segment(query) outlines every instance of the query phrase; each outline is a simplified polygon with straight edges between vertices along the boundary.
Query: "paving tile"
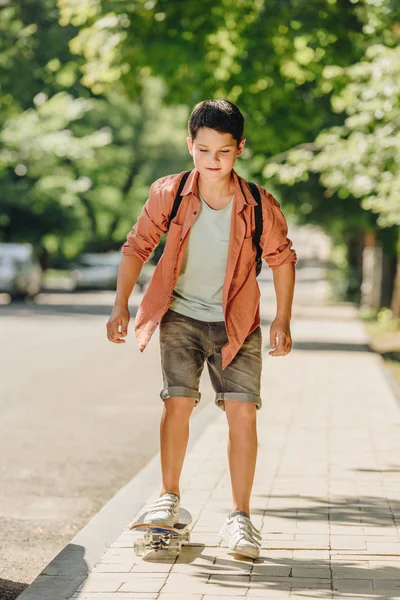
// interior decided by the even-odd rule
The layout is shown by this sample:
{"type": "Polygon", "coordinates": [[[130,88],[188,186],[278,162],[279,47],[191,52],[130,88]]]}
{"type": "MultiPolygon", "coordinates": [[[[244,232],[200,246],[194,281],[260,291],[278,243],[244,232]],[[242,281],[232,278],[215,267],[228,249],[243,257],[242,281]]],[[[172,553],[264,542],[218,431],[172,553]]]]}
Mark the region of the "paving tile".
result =
{"type": "Polygon", "coordinates": [[[294,540],[310,542],[312,546],[313,545],[329,545],[329,533],[325,534],[309,533],[295,533],[294,540]]]}
{"type": "Polygon", "coordinates": [[[365,550],[367,549],[367,545],[364,537],[354,536],[350,537],[340,536],[331,536],[330,545],[332,549],[356,549],[365,550]]]}
{"type": "Polygon", "coordinates": [[[313,567],[299,566],[293,566],[291,572],[291,576],[294,577],[318,578],[329,579],[331,576],[331,570],[329,566],[325,567],[321,567],[317,566],[313,567]]]}
{"type": "Polygon", "coordinates": [[[128,593],[124,594],[116,593],[86,593],[76,594],[71,597],[71,600],[136,600],[158,600],[158,593],[137,592],[139,593],[128,593]]]}
{"type": "MultiPolygon", "coordinates": [[[[262,542],[262,549],[268,550],[273,549],[329,549],[330,546],[328,541],[324,542],[308,540],[287,540],[289,541],[282,540],[281,542],[268,540],[262,542]]],[[[365,543],[363,548],[366,548],[365,543]]]]}
{"type": "Polygon", "coordinates": [[[151,573],[142,574],[135,574],[130,573],[126,574],[102,574],[90,575],[78,590],[84,593],[91,592],[119,592],[123,591],[134,592],[159,592],[165,580],[164,576],[157,576],[151,573]]]}
{"type": "MultiPolygon", "coordinates": [[[[301,592],[297,592],[296,590],[292,589],[290,593],[290,600],[303,600],[308,598],[314,600],[320,599],[321,600],[331,600],[333,593],[335,593],[330,590],[324,590],[320,593],[314,590],[301,590],[301,592]]],[[[352,596],[347,596],[348,600],[352,600],[352,596]]],[[[367,600],[364,597],[363,600],[367,600]]]]}
{"type": "Polygon", "coordinates": [[[92,572],[93,574],[98,573],[125,573],[129,572],[136,565],[132,562],[127,563],[100,563],[94,566],[92,572]]]}
{"type": "MultiPolygon", "coordinates": [[[[222,591],[221,595],[209,594],[205,594],[201,596],[201,600],[231,600],[232,596],[230,595],[226,595],[226,591],[222,591]]],[[[244,598],[244,595],[240,597],[244,598]]],[[[185,599],[186,600],[187,600],[187,595],[185,599]]],[[[172,597],[171,600],[173,600],[172,597]]]]}
{"type": "MultiPolygon", "coordinates": [[[[267,560],[272,560],[276,561],[282,559],[280,560],[285,560],[292,559],[294,551],[295,552],[299,550],[285,549],[269,549],[263,551],[263,557],[255,560],[263,562],[267,560]]],[[[329,555],[329,550],[328,553],[329,555]]]]}
{"type": "Polygon", "coordinates": [[[368,596],[363,595],[359,595],[355,593],[344,593],[333,591],[332,600],[400,600],[400,596],[398,597],[392,595],[388,596],[379,594],[368,594],[368,596]]]}
{"type": "Polygon", "coordinates": [[[396,556],[400,557],[400,543],[396,543],[376,542],[372,542],[366,541],[366,545],[369,552],[373,552],[379,554],[379,553],[392,554],[396,556]]]}
{"type": "Polygon", "coordinates": [[[385,580],[377,579],[376,580],[374,576],[373,584],[376,591],[387,590],[392,590],[398,592],[400,595],[400,578],[391,580],[387,579],[385,580]]]}
{"type": "Polygon", "coordinates": [[[330,579],[314,578],[288,577],[268,576],[268,577],[256,575],[251,575],[251,588],[259,586],[264,586],[267,584],[274,588],[283,589],[297,588],[302,589],[302,588],[319,589],[331,589],[330,579]]]}
{"type": "Polygon", "coordinates": [[[265,575],[266,577],[273,576],[289,576],[291,572],[292,568],[290,565],[273,565],[267,564],[263,565],[255,564],[252,571],[252,575],[265,575]]]}
{"type": "Polygon", "coordinates": [[[181,593],[202,594],[206,593],[219,595],[226,594],[229,589],[229,595],[236,596],[244,596],[249,586],[249,576],[236,575],[232,582],[232,576],[225,576],[217,578],[209,582],[209,575],[197,575],[194,577],[189,575],[177,574],[172,573],[169,577],[163,589],[163,593],[181,593]]]}
{"type": "MultiPolygon", "coordinates": [[[[290,596],[291,591],[290,589],[286,590],[279,590],[271,588],[257,589],[251,588],[248,592],[246,598],[261,598],[267,600],[288,600],[290,596]]],[[[206,596],[203,597],[206,598],[206,596]]]]}
{"type": "MultiPolygon", "coordinates": [[[[169,593],[161,593],[157,596],[157,600],[188,600],[188,594],[186,593],[182,594],[176,593],[171,594],[169,593]]],[[[191,594],[190,596],[190,600],[203,600],[203,595],[201,594],[191,594]]]]}
{"type": "Polygon", "coordinates": [[[347,592],[368,593],[373,591],[373,586],[372,579],[356,579],[352,578],[346,579],[339,579],[334,577],[332,580],[332,585],[333,589],[343,592],[347,592]]]}
{"type": "Polygon", "coordinates": [[[160,576],[161,574],[165,574],[165,576],[173,569],[174,565],[173,560],[163,561],[157,558],[157,561],[141,561],[141,563],[133,565],[129,573],[140,574],[151,573],[160,576]]]}
{"type": "Polygon", "coordinates": [[[304,559],[308,561],[323,560],[329,560],[330,556],[330,550],[321,550],[297,549],[293,549],[293,559],[295,560],[304,559]]]}
{"type": "Polygon", "coordinates": [[[369,561],[369,565],[371,569],[385,569],[392,568],[397,569],[400,574],[400,558],[394,557],[376,557],[369,561]]]}
{"type": "Polygon", "coordinates": [[[365,568],[343,567],[338,567],[334,566],[332,569],[333,577],[339,579],[377,579],[382,580],[387,579],[394,580],[400,580],[400,569],[387,568],[379,569],[374,569],[370,567],[365,568]]]}

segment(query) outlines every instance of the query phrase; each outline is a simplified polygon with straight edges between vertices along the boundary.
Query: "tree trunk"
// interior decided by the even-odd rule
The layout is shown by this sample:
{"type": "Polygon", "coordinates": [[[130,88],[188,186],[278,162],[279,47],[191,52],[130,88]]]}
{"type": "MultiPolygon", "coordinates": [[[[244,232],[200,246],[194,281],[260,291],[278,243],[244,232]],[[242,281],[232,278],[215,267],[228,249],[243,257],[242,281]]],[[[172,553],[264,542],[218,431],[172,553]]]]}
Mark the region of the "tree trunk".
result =
{"type": "Polygon", "coordinates": [[[353,230],[347,234],[347,256],[349,268],[349,278],[347,290],[347,293],[349,300],[359,303],[361,296],[361,291],[363,266],[364,233],[359,230],[353,230]]]}

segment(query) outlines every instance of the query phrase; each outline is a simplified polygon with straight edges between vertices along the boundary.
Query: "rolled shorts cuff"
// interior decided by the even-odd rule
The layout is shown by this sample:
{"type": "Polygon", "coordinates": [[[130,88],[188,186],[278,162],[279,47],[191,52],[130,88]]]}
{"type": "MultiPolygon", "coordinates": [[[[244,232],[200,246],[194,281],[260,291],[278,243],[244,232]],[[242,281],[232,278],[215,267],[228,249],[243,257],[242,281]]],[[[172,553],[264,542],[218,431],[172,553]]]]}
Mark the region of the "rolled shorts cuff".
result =
{"type": "Polygon", "coordinates": [[[201,393],[197,390],[188,387],[182,386],[170,386],[165,388],[160,392],[160,396],[163,400],[167,398],[174,397],[186,397],[196,399],[195,406],[200,402],[201,397],[201,393]]]}
{"type": "Polygon", "coordinates": [[[255,394],[249,393],[225,392],[217,393],[215,399],[215,404],[225,412],[224,400],[228,400],[248,402],[255,403],[257,410],[260,410],[262,406],[262,401],[261,397],[255,394]]]}

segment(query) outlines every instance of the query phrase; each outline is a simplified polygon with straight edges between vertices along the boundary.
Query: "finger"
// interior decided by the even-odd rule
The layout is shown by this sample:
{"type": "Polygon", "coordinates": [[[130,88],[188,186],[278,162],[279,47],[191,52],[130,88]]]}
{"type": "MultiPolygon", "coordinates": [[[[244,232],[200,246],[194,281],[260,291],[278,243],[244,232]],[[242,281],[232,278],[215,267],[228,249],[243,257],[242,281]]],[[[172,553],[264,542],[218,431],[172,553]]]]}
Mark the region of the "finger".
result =
{"type": "Polygon", "coordinates": [[[124,342],[125,341],[120,338],[122,338],[124,334],[122,332],[113,330],[114,331],[111,336],[113,341],[117,341],[122,342],[120,341],[124,342]]]}
{"type": "MultiPolygon", "coordinates": [[[[115,338],[111,338],[110,341],[114,342],[112,343],[118,343],[116,344],[122,343],[126,343],[126,341],[118,337],[113,337],[115,338]]],[[[119,333],[118,335],[120,335],[119,333]]]]}
{"type": "Polygon", "coordinates": [[[284,352],[286,345],[286,336],[283,336],[279,337],[278,335],[278,344],[275,349],[271,352],[269,352],[270,355],[277,356],[282,355],[286,352],[284,352]]]}
{"type": "Polygon", "coordinates": [[[288,355],[287,354],[289,353],[291,346],[291,342],[290,338],[287,338],[285,344],[282,344],[283,347],[280,349],[282,350],[277,349],[277,353],[278,351],[280,352],[276,354],[280,356],[288,355]]]}
{"type": "Polygon", "coordinates": [[[270,332],[270,344],[272,348],[275,348],[276,346],[276,342],[277,332],[275,329],[271,329],[270,332]]]}
{"type": "Polygon", "coordinates": [[[115,331],[115,327],[113,328],[111,327],[107,329],[107,336],[109,340],[110,341],[114,343],[126,343],[124,342],[126,341],[121,339],[122,333],[115,331]]]}
{"type": "Polygon", "coordinates": [[[127,322],[123,321],[118,324],[118,332],[119,332],[121,336],[126,336],[128,333],[128,326],[127,322]]]}
{"type": "Polygon", "coordinates": [[[119,338],[124,335],[123,330],[121,332],[121,328],[122,326],[117,322],[112,322],[109,324],[108,331],[109,335],[112,340],[119,338]]]}

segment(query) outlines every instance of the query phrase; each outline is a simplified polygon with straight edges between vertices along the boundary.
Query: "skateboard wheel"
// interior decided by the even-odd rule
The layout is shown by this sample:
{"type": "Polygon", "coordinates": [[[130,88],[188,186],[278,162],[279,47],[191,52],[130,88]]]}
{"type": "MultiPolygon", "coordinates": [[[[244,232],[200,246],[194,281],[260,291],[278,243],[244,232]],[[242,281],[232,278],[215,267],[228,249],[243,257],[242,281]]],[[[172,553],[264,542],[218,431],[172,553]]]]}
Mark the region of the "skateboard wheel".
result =
{"type": "Polygon", "coordinates": [[[190,541],[190,531],[187,530],[182,536],[181,539],[182,543],[189,543],[190,541]]]}
{"type": "Polygon", "coordinates": [[[168,545],[168,553],[171,555],[178,555],[181,549],[181,541],[178,539],[171,539],[168,545]]]}
{"type": "Polygon", "coordinates": [[[139,539],[134,541],[134,550],[135,554],[139,556],[143,556],[145,551],[146,546],[145,543],[144,539],[139,539]]]}

